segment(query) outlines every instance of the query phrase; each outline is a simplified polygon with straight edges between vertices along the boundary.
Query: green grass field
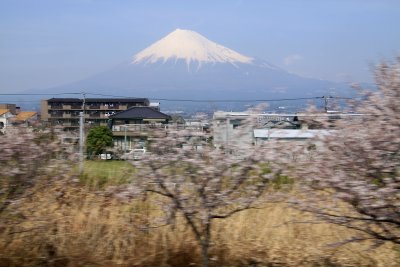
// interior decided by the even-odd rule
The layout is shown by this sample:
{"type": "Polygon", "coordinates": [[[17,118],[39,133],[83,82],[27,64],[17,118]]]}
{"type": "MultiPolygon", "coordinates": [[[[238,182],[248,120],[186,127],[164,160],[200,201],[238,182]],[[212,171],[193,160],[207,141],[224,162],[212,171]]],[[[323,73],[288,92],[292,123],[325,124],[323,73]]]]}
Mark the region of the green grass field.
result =
{"type": "Polygon", "coordinates": [[[86,160],[84,166],[84,172],[81,177],[81,181],[85,183],[91,187],[101,188],[108,185],[117,185],[129,182],[133,178],[135,173],[135,169],[132,165],[125,161],[116,161],[112,160],[106,161],[100,161],[86,160]]]}

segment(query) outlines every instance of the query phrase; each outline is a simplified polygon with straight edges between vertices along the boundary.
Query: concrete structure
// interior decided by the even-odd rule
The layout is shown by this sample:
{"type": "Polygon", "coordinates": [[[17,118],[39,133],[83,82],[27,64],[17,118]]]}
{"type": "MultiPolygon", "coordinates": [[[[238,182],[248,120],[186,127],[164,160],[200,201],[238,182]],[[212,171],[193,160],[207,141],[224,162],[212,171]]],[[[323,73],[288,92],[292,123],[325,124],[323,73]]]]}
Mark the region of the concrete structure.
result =
{"type": "Polygon", "coordinates": [[[253,129],[255,145],[259,145],[270,140],[277,140],[296,141],[300,141],[328,135],[335,130],[321,130],[299,129],[253,129]]]}
{"type": "Polygon", "coordinates": [[[9,110],[12,115],[17,115],[20,109],[20,108],[15,105],[17,104],[2,103],[4,104],[0,104],[0,109],[5,109],[9,110]]]}
{"type": "Polygon", "coordinates": [[[246,146],[247,147],[253,145],[260,144],[269,140],[274,139],[296,141],[309,139],[321,135],[329,134],[332,129],[324,129],[320,121],[322,120],[329,121],[346,118],[346,119],[355,117],[364,116],[361,114],[331,113],[333,112],[324,113],[306,114],[308,113],[286,114],[264,113],[230,112],[215,112],[213,118],[213,131],[214,145],[218,147],[246,146]]]}
{"type": "Polygon", "coordinates": [[[253,144],[253,134],[252,132],[253,126],[245,123],[252,115],[252,114],[241,112],[215,112],[213,116],[212,130],[213,132],[213,140],[215,147],[221,147],[228,148],[238,144],[249,146],[253,144]]]}

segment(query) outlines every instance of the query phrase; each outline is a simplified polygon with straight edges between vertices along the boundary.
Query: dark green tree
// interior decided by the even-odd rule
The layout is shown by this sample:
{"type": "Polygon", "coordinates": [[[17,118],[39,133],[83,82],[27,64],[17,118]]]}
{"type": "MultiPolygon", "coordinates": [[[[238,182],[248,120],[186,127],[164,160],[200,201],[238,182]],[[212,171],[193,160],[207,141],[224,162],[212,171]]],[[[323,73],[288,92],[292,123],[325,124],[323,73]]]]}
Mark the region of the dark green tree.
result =
{"type": "Polygon", "coordinates": [[[87,153],[89,158],[91,158],[95,155],[97,155],[103,152],[108,147],[112,146],[113,142],[112,141],[112,132],[108,127],[104,126],[98,126],[91,129],[88,134],[86,143],[87,147],[87,153]]]}

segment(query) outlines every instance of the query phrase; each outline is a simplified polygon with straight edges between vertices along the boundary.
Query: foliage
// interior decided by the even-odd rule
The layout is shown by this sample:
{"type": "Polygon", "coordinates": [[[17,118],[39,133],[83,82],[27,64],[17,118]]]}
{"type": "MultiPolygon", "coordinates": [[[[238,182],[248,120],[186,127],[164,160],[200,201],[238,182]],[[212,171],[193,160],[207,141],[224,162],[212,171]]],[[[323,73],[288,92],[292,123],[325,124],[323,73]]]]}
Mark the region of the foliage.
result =
{"type": "Polygon", "coordinates": [[[101,153],[108,147],[112,146],[112,132],[108,127],[104,126],[98,126],[91,129],[90,130],[87,136],[86,144],[87,146],[87,151],[89,158],[93,158],[92,157],[101,153]]]}
{"type": "MultiPolygon", "coordinates": [[[[320,143],[311,157],[304,157],[293,164],[289,162],[284,166],[291,165],[292,175],[298,177],[307,182],[305,193],[310,201],[296,200],[298,204],[305,210],[312,212],[324,220],[361,231],[366,235],[356,236],[348,241],[372,239],[378,242],[389,241],[400,245],[400,59],[394,63],[383,63],[378,66],[376,74],[377,91],[363,93],[360,100],[349,103],[351,109],[357,116],[339,119],[334,122],[335,131],[312,142],[320,143]]],[[[279,156],[279,152],[275,151],[274,159],[284,159],[279,156]]],[[[300,149],[296,150],[292,153],[306,153],[300,149]]],[[[320,121],[326,125],[332,122],[320,121]]],[[[280,146],[281,151],[286,149],[280,146]]]]}
{"type": "MultiPolygon", "coordinates": [[[[118,264],[152,266],[162,261],[165,266],[175,266],[172,255],[191,254],[194,239],[199,246],[203,267],[211,263],[210,253],[215,264],[232,266],[229,256],[236,257],[236,265],[266,265],[311,266],[315,264],[335,265],[338,259],[331,258],[337,250],[330,250],[330,256],[316,258],[322,248],[312,252],[315,258],[309,259],[302,253],[323,237],[339,236],[341,240],[350,241],[371,239],[388,243],[400,244],[400,104],[400,60],[396,63],[383,63],[376,69],[378,91],[365,93],[360,100],[350,103],[352,111],[360,115],[333,121],[320,121],[321,125],[334,127],[330,134],[296,146],[287,142],[270,142],[258,147],[242,147],[233,143],[224,149],[215,149],[205,144],[201,150],[182,149],[181,145],[185,140],[186,132],[170,132],[152,140],[149,151],[141,160],[132,162],[135,168],[120,171],[125,162],[90,163],[92,168],[81,177],[89,186],[94,185],[95,192],[74,181],[68,154],[54,132],[29,132],[22,128],[7,133],[0,138],[0,165],[2,169],[0,176],[0,261],[14,254],[13,265],[49,266],[54,265],[87,266],[94,265],[112,266],[118,264]],[[267,205],[267,201],[274,201],[278,189],[285,197],[294,196],[293,205],[336,225],[324,225],[322,231],[314,224],[299,226],[285,223],[293,218],[302,221],[314,220],[310,215],[294,211],[281,203],[267,205]],[[119,197],[134,200],[125,206],[114,199],[116,189],[119,197]],[[280,244],[278,256],[269,246],[273,241],[280,244]],[[337,225],[351,228],[342,235],[337,225]],[[280,189],[294,186],[295,190],[289,192],[280,189]],[[265,244],[257,243],[262,235],[265,244]],[[135,179],[126,179],[133,174],[135,179]]],[[[104,141],[106,134],[96,131],[87,141],[93,155],[100,152],[112,142],[104,141]]],[[[345,265],[376,264],[364,259],[365,250],[361,261],[353,261],[353,254],[347,255],[345,265]]],[[[387,260],[384,253],[383,265],[397,266],[398,262],[387,260]]],[[[190,259],[180,265],[189,265],[194,262],[190,259]]],[[[388,254],[394,251],[382,250],[388,254]]]]}
{"type": "Polygon", "coordinates": [[[184,136],[181,132],[170,132],[167,137],[160,138],[152,143],[151,153],[147,153],[145,157],[139,162],[133,162],[138,172],[137,176],[143,178],[132,184],[120,193],[120,196],[131,197],[136,195],[153,193],[164,197],[163,207],[166,217],[164,223],[172,223],[177,213],[181,215],[194,234],[201,248],[204,267],[209,265],[209,250],[212,240],[211,231],[215,220],[226,219],[239,212],[252,208],[265,201],[265,192],[275,176],[271,171],[262,164],[258,164],[262,158],[260,153],[252,153],[247,151],[247,156],[243,157],[233,154],[228,154],[221,150],[212,148],[206,145],[200,150],[180,148],[180,143],[183,142],[184,136]]]}
{"type": "Polygon", "coordinates": [[[0,164],[1,168],[0,179],[0,216],[11,205],[15,205],[27,195],[27,191],[41,181],[45,179],[51,180],[57,178],[56,170],[62,171],[65,165],[66,159],[68,159],[66,151],[60,142],[56,133],[51,131],[43,132],[32,132],[25,128],[10,128],[0,140],[0,164]]]}
{"type": "MultiPolygon", "coordinates": [[[[237,146],[230,147],[234,154],[205,145],[202,150],[184,150],[179,148],[183,138],[179,132],[170,132],[151,143],[151,151],[142,160],[133,162],[135,179],[125,181],[130,183],[119,185],[119,196],[134,200],[125,205],[114,199],[114,188],[106,187],[106,192],[101,185],[117,185],[133,171],[121,171],[126,162],[87,162],[86,179],[97,179],[94,191],[73,182],[73,174],[64,180],[59,172],[69,175],[62,146],[54,133],[34,133],[22,132],[4,135],[0,142],[0,163],[3,168],[1,189],[3,210],[18,216],[19,224],[4,224],[5,214],[0,212],[0,261],[15,266],[87,266],[91,265],[104,266],[124,265],[147,266],[189,266],[202,261],[204,266],[265,266],[276,265],[299,266],[328,266],[338,265],[360,266],[367,265],[397,266],[396,253],[387,245],[367,253],[363,244],[327,248],[326,244],[343,240],[354,240],[355,231],[328,224],[287,224],[292,221],[309,221],[314,217],[292,209],[281,203],[265,204],[276,190],[288,185],[296,188],[284,196],[295,195],[301,207],[331,222],[364,231],[374,238],[395,242],[398,229],[392,224],[399,212],[389,206],[398,207],[398,158],[392,145],[399,141],[389,131],[397,121],[382,125],[385,131],[372,140],[369,135],[374,129],[361,130],[365,142],[358,142],[356,127],[380,122],[377,116],[367,116],[350,122],[337,120],[336,132],[320,140],[322,144],[309,151],[307,146],[285,148],[285,143],[276,143],[280,150],[270,150],[274,143],[248,150],[237,146]],[[304,195],[297,195],[297,187],[306,181],[304,195]],[[310,157],[291,157],[291,153],[305,153],[312,152],[310,157]],[[366,156],[359,147],[369,143],[366,156]],[[385,158],[384,165],[377,165],[380,156],[385,158]],[[381,200],[388,205],[379,206],[381,200]],[[196,248],[196,243],[201,248],[200,253],[196,248]],[[334,171],[323,169],[330,166],[334,171]],[[343,199],[348,206],[343,207],[343,199]],[[11,188],[20,188],[13,192],[11,188]]],[[[375,93],[363,100],[369,102],[375,93]]]]}

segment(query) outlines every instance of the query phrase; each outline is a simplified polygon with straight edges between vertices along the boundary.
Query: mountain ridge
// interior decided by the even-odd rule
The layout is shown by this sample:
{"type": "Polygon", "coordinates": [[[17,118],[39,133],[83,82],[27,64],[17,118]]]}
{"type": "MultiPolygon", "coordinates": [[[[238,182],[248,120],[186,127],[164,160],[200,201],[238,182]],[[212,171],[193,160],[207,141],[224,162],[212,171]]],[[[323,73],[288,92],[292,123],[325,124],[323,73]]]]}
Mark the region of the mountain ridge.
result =
{"type": "Polygon", "coordinates": [[[188,66],[189,66],[192,61],[196,61],[201,68],[202,63],[229,63],[233,64],[238,63],[251,63],[253,58],[245,56],[233,50],[209,40],[200,34],[189,30],[177,29],[158,41],[157,41],[133,56],[132,64],[144,63],[156,63],[157,61],[161,61],[165,62],[171,59],[177,60],[181,59],[185,60],[188,66]]]}
{"type": "Polygon", "coordinates": [[[331,95],[349,95],[349,86],[345,84],[303,77],[293,74],[266,61],[253,57],[248,57],[207,39],[203,36],[192,31],[178,29],[135,54],[131,59],[108,70],[78,81],[39,91],[57,93],[88,91],[101,94],[136,97],[146,97],[150,99],[208,99],[212,100],[241,99],[259,99],[288,98],[331,95]],[[167,45],[162,48],[159,46],[164,44],[167,39],[167,45]],[[196,43],[200,40],[200,44],[196,43]]]}

